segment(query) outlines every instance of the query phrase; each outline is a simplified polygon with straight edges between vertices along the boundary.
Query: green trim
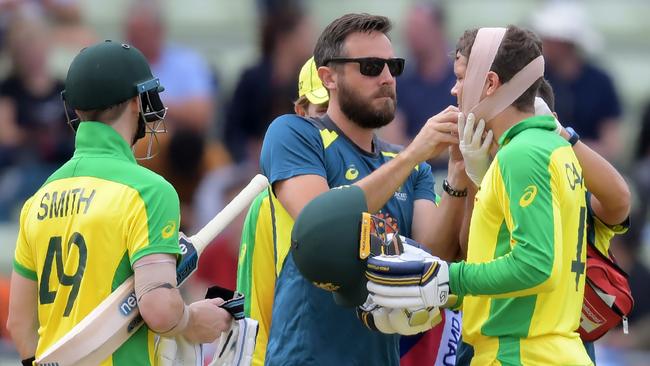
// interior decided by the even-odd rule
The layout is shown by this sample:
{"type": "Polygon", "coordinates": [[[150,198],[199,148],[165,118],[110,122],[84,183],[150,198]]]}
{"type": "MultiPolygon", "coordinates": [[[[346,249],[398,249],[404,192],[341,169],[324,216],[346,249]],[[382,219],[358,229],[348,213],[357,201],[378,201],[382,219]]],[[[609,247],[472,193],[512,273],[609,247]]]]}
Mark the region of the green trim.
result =
{"type": "Polygon", "coordinates": [[[23,277],[34,281],[38,281],[37,273],[35,271],[31,270],[17,262],[16,258],[13,261],[13,268],[15,272],[19,274],[23,277]]]}
{"type": "Polygon", "coordinates": [[[537,128],[554,131],[556,127],[554,116],[542,115],[544,116],[534,116],[523,120],[514,125],[504,132],[502,136],[500,137],[498,142],[499,146],[507,145],[516,135],[525,130],[532,128],[537,128]]]}
{"type": "Polygon", "coordinates": [[[130,366],[134,365],[143,366],[149,366],[151,365],[149,357],[148,336],[149,329],[144,323],[141,328],[137,331],[116,351],[112,354],[112,366],[130,366]]]}
{"type": "Polygon", "coordinates": [[[517,366],[522,365],[521,360],[521,346],[519,338],[509,337],[498,337],[499,344],[497,354],[497,360],[503,365],[513,366],[517,366]]]}
{"type": "Polygon", "coordinates": [[[489,316],[481,328],[481,334],[490,337],[496,337],[505,335],[524,338],[528,336],[531,320],[533,316],[537,299],[537,295],[523,296],[525,297],[491,299],[489,316]],[[505,323],[504,319],[509,319],[505,323]]]}
{"type": "Polygon", "coordinates": [[[115,291],[120,285],[134,273],[131,266],[127,252],[125,252],[116,269],[113,278],[111,287],[111,291],[115,291]]]}
{"type": "Polygon", "coordinates": [[[261,207],[265,199],[269,198],[268,190],[264,190],[263,192],[259,193],[251,205],[248,212],[243,227],[239,255],[237,275],[237,291],[245,295],[245,300],[244,310],[247,317],[250,316],[252,293],[252,285],[253,281],[252,274],[254,262],[253,261],[258,220],[261,207]]]}

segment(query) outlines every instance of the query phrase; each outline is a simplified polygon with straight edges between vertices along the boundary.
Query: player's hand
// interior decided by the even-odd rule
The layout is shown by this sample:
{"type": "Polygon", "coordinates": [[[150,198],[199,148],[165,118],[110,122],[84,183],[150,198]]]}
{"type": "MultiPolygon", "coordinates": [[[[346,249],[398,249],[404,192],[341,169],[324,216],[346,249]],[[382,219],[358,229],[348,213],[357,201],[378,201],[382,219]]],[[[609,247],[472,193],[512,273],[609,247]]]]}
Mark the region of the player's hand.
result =
{"type": "Polygon", "coordinates": [[[441,322],[442,318],[438,308],[430,308],[411,311],[407,309],[392,309],[383,307],[375,304],[369,296],[364,304],[357,308],[357,315],[363,325],[372,330],[387,334],[413,335],[424,332],[432,328],[441,322]]]}
{"type": "Polygon", "coordinates": [[[447,148],[450,144],[458,144],[458,140],[456,124],[456,116],[458,112],[458,107],[450,106],[433,117],[429,118],[418,134],[404,152],[412,155],[417,162],[421,162],[436,157],[447,148]]]}
{"type": "Polygon", "coordinates": [[[405,252],[398,256],[388,256],[382,255],[369,258],[366,273],[368,280],[367,287],[371,299],[375,304],[385,307],[397,309],[424,309],[446,305],[449,295],[449,276],[448,265],[445,261],[433,256],[421,249],[405,245],[405,252]]]}
{"type": "Polygon", "coordinates": [[[546,102],[540,97],[535,97],[534,107],[536,116],[547,115],[553,116],[555,119],[556,127],[554,131],[557,135],[562,135],[564,128],[562,125],[550,109],[546,102]]]}
{"type": "Polygon", "coordinates": [[[460,138],[459,147],[465,162],[465,170],[468,176],[477,187],[479,186],[490,165],[489,148],[492,142],[493,134],[491,130],[487,132],[484,141],[482,138],[485,126],[485,122],[482,118],[475,127],[475,116],[471,112],[467,117],[462,113],[458,113],[458,133],[460,138]]]}
{"type": "Polygon", "coordinates": [[[222,332],[230,329],[233,318],[228,311],[219,306],[225,301],[219,298],[198,301],[189,305],[189,322],[184,335],[189,342],[194,343],[210,343],[214,341],[220,336],[222,332]]]}

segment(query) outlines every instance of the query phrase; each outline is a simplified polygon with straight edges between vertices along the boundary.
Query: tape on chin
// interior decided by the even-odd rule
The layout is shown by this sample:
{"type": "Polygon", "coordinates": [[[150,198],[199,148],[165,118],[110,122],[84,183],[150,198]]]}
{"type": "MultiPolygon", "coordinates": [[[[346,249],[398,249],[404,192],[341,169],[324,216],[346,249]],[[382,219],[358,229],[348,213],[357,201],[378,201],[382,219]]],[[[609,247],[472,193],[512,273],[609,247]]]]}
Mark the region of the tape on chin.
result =
{"type": "Polygon", "coordinates": [[[494,118],[518,98],[537,80],[544,75],[544,59],[541,55],[534,59],[508,81],[500,86],[492,95],[480,100],[487,76],[493,63],[500,45],[506,32],[506,28],[480,28],[475,39],[468,62],[462,94],[460,110],[465,114],[474,113],[477,120],[483,119],[488,121],[494,118]]]}

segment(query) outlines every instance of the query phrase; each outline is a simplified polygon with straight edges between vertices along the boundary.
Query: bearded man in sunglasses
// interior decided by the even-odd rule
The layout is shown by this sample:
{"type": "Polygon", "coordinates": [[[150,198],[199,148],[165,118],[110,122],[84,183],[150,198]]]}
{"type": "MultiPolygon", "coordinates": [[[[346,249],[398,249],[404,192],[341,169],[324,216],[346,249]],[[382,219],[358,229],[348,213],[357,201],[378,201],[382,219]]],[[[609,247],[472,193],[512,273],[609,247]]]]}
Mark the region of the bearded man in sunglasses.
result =
{"type": "MultiPolygon", "coordinates": [[[[314,54],[319,76],[329,93],[329,106],[326,115],[315,120],[292,115],[281,116],[271,124],[265,136],[260,160],[262,170],[272,184],[271,204],[274,217],[275,254],[282,265],[276,271],[277,278],[271,328],[265,361],[267,365],[359,365],[364,364],[399,365],[399,334],[386,334],[368,329],[356,317],[356,306],[363,305],[368,310],[365,292],[352,297],[336,296],[315,286],[300,274],[289,251],[293,221],[306,204],[321,193],[338,186],[355,184],[363,189],[369,211],[380,216],[402,234],[422,243],[438,256],[451,260],[457,257],[469,179],[465,172],[455,133],[458,109],[451,106],[429,119],[414,141],[405,149],[384,142],[376,136],[375,130],[393,121],[396,105],[396,77],[403,72],[404,60],[396,57],[387,34],[392,26],[386,17],[363,14],[347,14],[329,24],[318,39],[314,54]],[[445,193],[437,206],[433,189],[434,184],[430,166],[425,161],[439,155],[447,148],[451,149],[448,176],[443,185],[445,193]]],[[[428,321],[440,321],[438,313],[430,315],[428,321]]],[[[407,330],[404,334],[415,334],[407,330]]]]}

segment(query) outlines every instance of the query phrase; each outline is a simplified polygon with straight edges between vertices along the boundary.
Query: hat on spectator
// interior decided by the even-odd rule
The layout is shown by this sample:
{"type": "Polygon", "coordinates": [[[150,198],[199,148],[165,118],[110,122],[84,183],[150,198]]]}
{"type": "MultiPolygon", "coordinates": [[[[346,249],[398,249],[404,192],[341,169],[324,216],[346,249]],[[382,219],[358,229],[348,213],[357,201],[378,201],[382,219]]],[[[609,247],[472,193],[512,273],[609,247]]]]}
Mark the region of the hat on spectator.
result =
{"type": "Polygon", "coordinates": [[[543,39],[547,39],[566,42],[574,44],[579,47],[582,51],[589,53],[594,53],[599,51],[602,47],[603,42],[600,36],[590,25],[587,19],[587,15],[581,5],[575,2],[563,2],[557,1],[546,4],[540,11],[533,13],[531,21],[531,28],[543,39]]]}
{"type": "Polygon", "coordinates": [[[329,95],[327,90],[323,85],[321,80],[318,75],[317,69],[313,56],[303,65],[299,75],[298,93],[299,97],[305,96],[311,104],[323,104],[329,100],[329,95]]]}

